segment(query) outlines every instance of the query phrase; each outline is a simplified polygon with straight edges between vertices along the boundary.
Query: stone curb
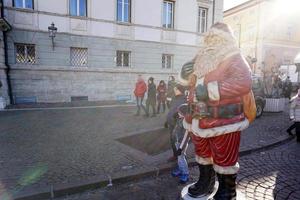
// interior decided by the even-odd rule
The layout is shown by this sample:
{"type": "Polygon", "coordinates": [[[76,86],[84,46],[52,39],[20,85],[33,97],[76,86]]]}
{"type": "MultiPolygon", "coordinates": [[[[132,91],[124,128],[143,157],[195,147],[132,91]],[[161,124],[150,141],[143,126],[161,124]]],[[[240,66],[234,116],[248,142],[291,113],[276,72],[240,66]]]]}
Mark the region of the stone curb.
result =
{"type": "Polygon", "coordinates": [[[79,109],[83,109],[100,108],[108,108],[125,107],[134,107],[137,105],[133,104],[114,104],[112,105],[105,105],[91,106],[93,105],[87,106],[74,106],[56,107],[47,107],[41,108],[43,107],[29,108],[15,108],[1,109],[0,112],[4,112],[21,111],[33,111],[50,110],[64,110],[79,109]]]}
{"type": "MultiPolygon", "coordinates": [[[[157,176],[162,173],[170,172],[170,171],[174,165],[173,163],[167,163],[155,168],[139,169],[138,172],[130,172],[125,175],[122,173],[115,174],[111,177],[103,177],[97,177],[92,180],[84,181],[80,181],[80,183],[76,183],[68,184],[57,185],[52,191],[46,191],[38,193],[33,192],[25,195],[16,195],[13,200],[35,200],[50,199],[55,196],[55,198],[64,196],[83,192],[87,190],[97,189],[101,188],[106,187],[111,183],[116,184],[125,183],[130,181],[144,178],[150,176],[157,176]],[[109,178],[112,180],[109,182],[109,178]]],[[[264,146],[242,151],[240,153],[240,157],[245,156],[254,153],[268,150],[270,149],[286,143],[292,140],[296,136],[290,136],[283,140],[264,146]]],[[[198,165],[194,159],[188,159],[189,167],[198,165]]]]}

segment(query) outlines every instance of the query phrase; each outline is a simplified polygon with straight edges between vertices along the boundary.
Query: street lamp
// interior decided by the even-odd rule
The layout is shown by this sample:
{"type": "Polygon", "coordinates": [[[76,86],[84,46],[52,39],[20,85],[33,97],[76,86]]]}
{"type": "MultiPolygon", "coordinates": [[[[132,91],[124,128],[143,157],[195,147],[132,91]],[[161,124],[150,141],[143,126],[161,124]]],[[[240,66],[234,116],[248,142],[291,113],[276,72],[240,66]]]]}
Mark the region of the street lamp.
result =
{"type": "Polygon", "coordinates": [[[52,21],[51,26],[48,27],[49,37],[51,38],[52,42],[52,47],[54,51],[54,39],[56,35],[57,30],[57,26],[56,28],[55,25],[52,21]]]}

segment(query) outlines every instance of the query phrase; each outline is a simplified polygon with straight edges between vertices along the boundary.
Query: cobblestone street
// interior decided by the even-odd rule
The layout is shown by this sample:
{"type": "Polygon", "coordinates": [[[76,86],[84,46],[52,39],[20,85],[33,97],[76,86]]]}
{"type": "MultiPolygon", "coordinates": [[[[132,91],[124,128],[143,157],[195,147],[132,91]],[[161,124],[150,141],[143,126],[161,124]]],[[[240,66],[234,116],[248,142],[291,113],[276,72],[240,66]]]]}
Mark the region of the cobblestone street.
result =
{"type": "MultiPolygon", "coordinates": [[[[272,200],[270,199],[283,200],[298,200],[300,195],[300,145],[293,141],[270,150],[263,152],[254,153],[248,156],[244,156],[240,160],[241,169],[238,175],[238,191],[244,199],[272,200]]],[[[171,200],[178,199],[182,186],[178,184],[175,178],[173,178],[168,173],[157,177],[153,177],[120,185],[116,185],[99,190],[86,192],[81,194],[57,199],[55,200],[97,200],[101,199],[110,200],[165,200],[171,200]]],[[[198,172],[197,166],[192,168],[190,168],[192,176],[192,183],[197,178],[198,172]]]]}
{"type": "MultiPolygon", "coordinates": [[[[136,108],[131,106],[122,107],[58,109],[41,110],[0,112],[0,144],[1,148],[0,155],[0,191],[8,193],[13,196],[18,195],[25,196],[33,193],[48,192],[61,186],[65,188],[75,184],[79,185],[91,180],[107,180],[111,177],[126,176],[132,174],[139,174],[146,170],[154,170],[167,163],[167,159],[171,154],[168,142],[168,131],[162,128],[166,115],[162,114],[155,118],[134,117],[136,108]],[[152,154],[146,150],[157,150],[152,154]],[[128,140],[128,136],[132,137],[129,142],[121,142],[128,140]]],[[[262,147],[287,139],[289,135],[284,131],[290,124],[287,113],[266,113],[258,119],[242,134],[241,152],[262,147]]],[[[187,156],[193,159],[193,149],[191,144],[187,156]]]]}
{"type": "Polygon", "coordinates": [[[283,199],[299,199],[300,195],[300,145],[294,141],[269,151],[257,153],[249,156],[243,157],[241,160],[241,170],[239,176],[239,189],[246,195],[247,199],[276,199],[280,200],[283,199]]]}

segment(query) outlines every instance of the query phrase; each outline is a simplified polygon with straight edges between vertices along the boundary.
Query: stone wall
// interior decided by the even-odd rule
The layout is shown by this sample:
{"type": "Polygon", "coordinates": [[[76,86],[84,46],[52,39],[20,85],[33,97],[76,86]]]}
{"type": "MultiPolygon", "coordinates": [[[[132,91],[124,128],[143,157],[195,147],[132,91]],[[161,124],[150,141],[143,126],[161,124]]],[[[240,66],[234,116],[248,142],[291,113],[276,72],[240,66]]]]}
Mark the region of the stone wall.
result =
{"type": "Polygon", "coordinates": [[[2,97],[6,100],[6,104],[9,104],[8,88],[7,85],[7,78],[5,70],[6,68],[5,64],[4,47],[3,38],[3,34],[4,33],[0,32],[0,79],[3,85],[1,89],[0,87],[0,97],[2,97]]]}
{"type": "Polygon", "coordinates": [[[2,83],[2,88],[0,88],[0,97],[2,97],[6,100],[6,104],[9,104],[9,98],[8,94],[7,81],[5,70],[0,68],[0,79],[2,83]]]}
{"type": "MultiPolygon", "coordinates": [[[[85,71],[51,71],[29,70],[13,70],[12,79],[14,95],[17,101],[21,101],[20,98],[25,98],[34,99],[38,102],[69,102],[72,96],[88,96],[88,101],[111,100],[117,100],[121,98],[126,98],[133,99],[133,90],[138,73],[124,72],[99,72],[95,71],[91,72],[85,71]]],[[[157,85],[159,80],[167,80],[169,74],[165,73],[141,73],[146,81],[150,76],[154,77],[157,85]]]]}
{"type": "Polygon", "coordinates": [[[55,40],[55,48],[53,52],[51,42],[47,32],[34,32],[15,29],[9,33],[8,42],[9,62],[12,68],[11,72],[12,88],[15,101],[26,98],[39,102],[69,102],[72,96],[88,96],[89,101],[106,100],[115,100],[123,96],[132,95],[134,84],[136,80],[137,74],[142,74],[146,79],[152,75],[156,80],[156,84],[160,79],[167,80],[170,74],[176,75],[182,65],[193,58],[197,50],[197,46],[180,45],[161,43],[97,37],[80,36],[67,34],[58,34],[55,40]],[[27,43],[36,45],[37,63],[32,65],[16,64],[15,57],[15,43],[27,43]],[[81,47],[88,48],[88,67],[75,67],[70,65],[70,47],[81,47]],[[122,50],[131,51],[131,68],[124,68],[116,67],[116,63],[115,59],[117,50],[122,50]],[[170,54],[174,55],[173,64],[173,69],[162,69],[162,54],[170,54]]]}

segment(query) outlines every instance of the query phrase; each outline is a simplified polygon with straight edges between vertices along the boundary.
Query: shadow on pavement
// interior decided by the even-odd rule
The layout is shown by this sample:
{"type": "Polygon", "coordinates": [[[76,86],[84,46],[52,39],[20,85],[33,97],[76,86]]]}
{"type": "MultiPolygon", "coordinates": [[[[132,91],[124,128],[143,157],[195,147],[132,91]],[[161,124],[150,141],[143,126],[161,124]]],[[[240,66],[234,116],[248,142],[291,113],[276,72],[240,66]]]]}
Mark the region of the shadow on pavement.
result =
{"type": "Polygon", "coordinates": [[[169,150],[171,148],[170,141],[170,136],[168,130],[169,129],[160,129],[160,130],[141,133],[129,136],[117,139],[117,141],[140,151],[149,155],[154,156],[169,150]]]}

